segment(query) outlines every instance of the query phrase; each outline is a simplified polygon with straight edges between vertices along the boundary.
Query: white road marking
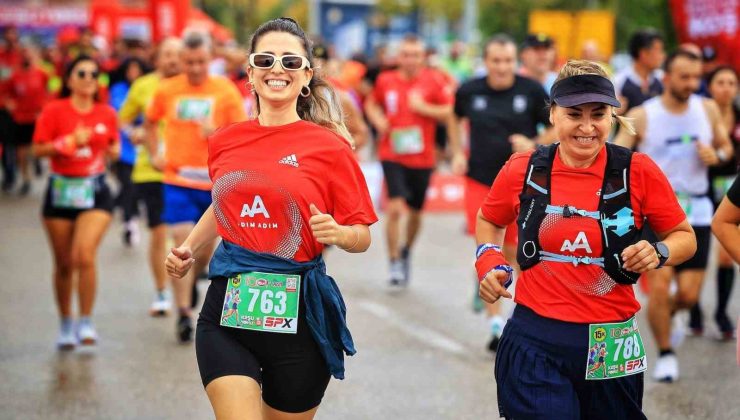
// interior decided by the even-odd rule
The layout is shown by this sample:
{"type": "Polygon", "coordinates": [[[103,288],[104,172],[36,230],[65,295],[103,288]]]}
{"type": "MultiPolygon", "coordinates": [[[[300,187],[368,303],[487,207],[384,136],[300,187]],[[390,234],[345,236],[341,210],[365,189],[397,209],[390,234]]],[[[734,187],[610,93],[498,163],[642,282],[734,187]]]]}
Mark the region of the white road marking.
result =
{"type": "Polygon", "coordinates": [[[373,315],[383,320],[401,330],[406,334],[424,343],[452,354],[461,355],[469,353],[462,344],[438,332],[408,320],[408,318],[402,316],[388,307],[384,305],[368,300],[364,300],[359,302],[358,306],[373,315]]]}

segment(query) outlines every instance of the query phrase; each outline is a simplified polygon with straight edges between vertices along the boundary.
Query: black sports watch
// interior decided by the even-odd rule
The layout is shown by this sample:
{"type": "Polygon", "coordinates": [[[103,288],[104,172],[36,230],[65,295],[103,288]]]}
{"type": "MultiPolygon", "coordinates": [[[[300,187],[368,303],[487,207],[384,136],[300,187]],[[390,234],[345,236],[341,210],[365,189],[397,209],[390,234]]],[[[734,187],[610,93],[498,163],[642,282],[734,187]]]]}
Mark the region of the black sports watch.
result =
{"type": "Polygon", "coordinates": [[[665,264],[669,257],[670,253],[669,248],[662,242],[653,242],[651,244],[656,251],[659,259],[659,265],[655,268],[660,268],[665,264]]]}

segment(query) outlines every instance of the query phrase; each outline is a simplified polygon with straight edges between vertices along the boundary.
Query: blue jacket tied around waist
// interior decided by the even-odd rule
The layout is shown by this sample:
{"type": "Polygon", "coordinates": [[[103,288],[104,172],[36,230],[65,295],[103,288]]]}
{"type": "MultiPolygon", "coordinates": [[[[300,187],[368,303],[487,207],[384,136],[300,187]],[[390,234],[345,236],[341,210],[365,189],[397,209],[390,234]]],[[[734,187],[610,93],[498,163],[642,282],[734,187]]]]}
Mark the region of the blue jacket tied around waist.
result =
{"type": "Polygon", "coordinates": [[[280,274],[294,274],[298,273],[302,275],[302,292],[306,310],[306,321],[332,375],[338,379],[344,379],[344,353],[351,356],[356,353],[351,335],[346,323],[346,307],[339,289],[333,278],[327,275],[324,261],[321,255],[308,262],[298,262],[268,254],[255,252],[223,240],[215,251],[209,266],[209,278],[222,277],[230,278],[241,273],[254,272],[266,272],[280,274]]]}

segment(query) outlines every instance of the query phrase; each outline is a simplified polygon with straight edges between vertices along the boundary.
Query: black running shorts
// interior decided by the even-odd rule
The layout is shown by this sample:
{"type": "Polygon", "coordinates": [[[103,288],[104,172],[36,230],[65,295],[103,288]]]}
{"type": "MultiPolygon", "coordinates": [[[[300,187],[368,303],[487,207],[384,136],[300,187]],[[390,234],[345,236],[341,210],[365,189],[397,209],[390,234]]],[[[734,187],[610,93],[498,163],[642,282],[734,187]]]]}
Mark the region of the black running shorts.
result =
{"type": "Polygon", "coordinates": [[[396,162],[381,161],[389,198],[404,198],[408,205],[415,210],[422,210],[433,169],[421,168],[422,169],[410,168],[396,162]]]}
{"type": "Polygon", "coordinates": [[[58,218],[74,220],[83,212],[91,210],[102,210],[111,213],[113,210],[113,204],[114,200],[109,187],[105,181],[104,175],[95,176],[94,187],[94,203],[92,208],[88,209],[82,209],[60,208],[54,207],[52,203],[52,180],[53,176],[49,178],[48,185],[45,194],[42,209],[42,216],[45,218],[58,218]]]}
{"type": "Polygon", "coordinates": [[[151,228],[157,227],[163,223],[162,216],[164,208],[163,184],[160,182],[147,182],[143,183],[134,183],[134,198],[136,205],[143,202],[146,208],[148,227],[151,228]]]}
{"type": "Polygon", "coordinates": [[[239,375],[251,377],[261,384],[263,401],[274,409],[291,413],[299,413],[307,411],[319,405],[330,380],[329,370],[313,338],[305,319],[305,306],[302,293],[300,302],[297,334],[287,334],[252,331],[220,326],[220,320],[224,303],[227,281],[223,278],[211,280],[197,324],[196,335],[196,354],[201,377],[204,387],[217,378],[230,375],[239,375]]]}

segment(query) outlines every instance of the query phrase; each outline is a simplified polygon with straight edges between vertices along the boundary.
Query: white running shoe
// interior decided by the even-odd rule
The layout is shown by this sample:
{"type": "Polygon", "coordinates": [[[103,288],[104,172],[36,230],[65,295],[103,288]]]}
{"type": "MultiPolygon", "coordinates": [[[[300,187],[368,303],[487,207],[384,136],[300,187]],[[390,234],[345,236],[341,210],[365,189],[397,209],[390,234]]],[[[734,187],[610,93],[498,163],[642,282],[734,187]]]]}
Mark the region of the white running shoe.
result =
{"type": "Polygon", "coordinates": [[[70,327],[69,331],[60,331],[56,344],[58,349],[66,351],[72,350],[79,344],[77,338],[74,333],[70,327]]]}
{"type": "Polygon", "coordinates": [[[688,322],[687,315],[688,315],[686,311],[680,311],[675,313],[672,319],[670,340],[671,346],[674,350],[680,347],[684,341],[686,337],[687,333],[687,326],[688,322]]]}
{"type": "Polygon", "coordinates": [[[670,383],[677,381],[679,378],[679,369],[678,360],[675,354],[668,354],[663,356],[659,357],[655,365],[655,369],[653,372],[653,377],[656,381],[670,383]]]}
{"type": "Polygon", "coordinates": [[[406,285],[406,279],[404,267],[404,263],[400,260],[390,261],[390,286],[399,286],[401,287],[406,285]]]}
{"type": "Polygon", "coordinates": [[[83,323],[78,326],[77,335],[79,341],[81,345],[86,346],[93,346],[97,343],[98,337],[95,329],[92,324],[88,322],[89,323],[83,323]]]}
{"type": "Polygon", "coordinates": [[[170,312],[172,307],[172,303],[168,292],[161,293],[156,293],[154,300],[152,303],[149,311],[151,316],[156,317],[167,316],[170,312]]]}

